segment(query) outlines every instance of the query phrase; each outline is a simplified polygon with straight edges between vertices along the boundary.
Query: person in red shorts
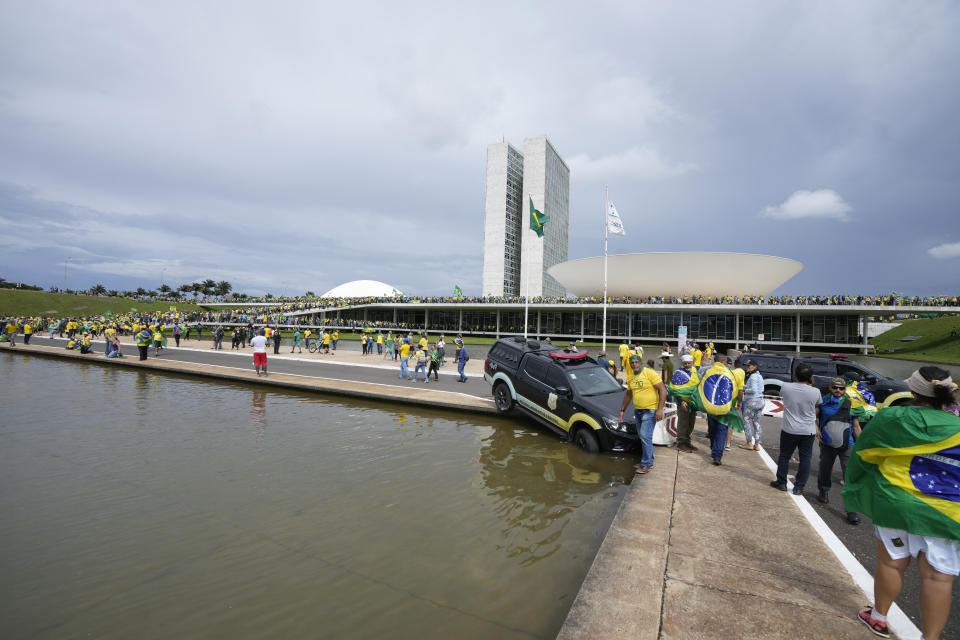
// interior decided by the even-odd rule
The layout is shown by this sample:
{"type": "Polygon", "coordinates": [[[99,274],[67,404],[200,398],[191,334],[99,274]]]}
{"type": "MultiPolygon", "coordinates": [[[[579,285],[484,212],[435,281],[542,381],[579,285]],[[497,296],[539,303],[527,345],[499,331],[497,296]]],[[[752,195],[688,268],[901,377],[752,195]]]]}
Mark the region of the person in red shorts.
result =
{"type": "Polygon", "coordinates": [[[255,337],[251,341],[253,349],[254,366],[258,376],[261,375],[261,369],[264,376],[267,376],[267,358],[266,349],[267,339],[264,330],[260,329],[255,337]]]}

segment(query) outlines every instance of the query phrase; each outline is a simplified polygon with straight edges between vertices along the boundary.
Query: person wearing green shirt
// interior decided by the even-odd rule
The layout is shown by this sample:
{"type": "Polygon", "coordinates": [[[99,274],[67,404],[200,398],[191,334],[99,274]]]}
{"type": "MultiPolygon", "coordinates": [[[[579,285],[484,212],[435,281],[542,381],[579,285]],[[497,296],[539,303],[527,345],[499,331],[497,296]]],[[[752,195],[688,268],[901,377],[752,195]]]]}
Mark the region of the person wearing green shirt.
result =
{"type": "Polygon", "coordinates": [[[293,343],[291,349],[291,353],[293,353],[295,348],[298,350],[298,353],[302,353],[301,340],[301,334],[299,330],[300,329],[296,329],[293,338],[293,343]]]}

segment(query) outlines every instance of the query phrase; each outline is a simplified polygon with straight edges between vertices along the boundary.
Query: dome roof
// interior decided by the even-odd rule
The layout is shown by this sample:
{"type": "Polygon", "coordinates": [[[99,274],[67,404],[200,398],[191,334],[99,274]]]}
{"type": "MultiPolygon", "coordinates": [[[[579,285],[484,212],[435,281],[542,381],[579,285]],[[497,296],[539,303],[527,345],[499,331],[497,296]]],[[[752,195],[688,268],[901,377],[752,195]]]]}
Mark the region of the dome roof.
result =
{"type": "MultiPolygon", "coordinates": [[[[648,253],[608,255],[607,295],[611,297],[680,296],[766,296],[803,269],[803,263],[790,259],[764,255],[718,252],[652,252],[648,253]]],[[[549,268],[547,272],[577,297],[603,296],[604,257],[599,256],[560,263],[549,268]]]]}
{"type": "Polygon", "coordinates": [[[402,292],[391,286],[382,282],[371,280],[356,280],[339,285],[319,296],[323,298],[336,297],[343,297],[347,298],[356,297],[392,297],[398,295],[402,295],[402,292]]]}

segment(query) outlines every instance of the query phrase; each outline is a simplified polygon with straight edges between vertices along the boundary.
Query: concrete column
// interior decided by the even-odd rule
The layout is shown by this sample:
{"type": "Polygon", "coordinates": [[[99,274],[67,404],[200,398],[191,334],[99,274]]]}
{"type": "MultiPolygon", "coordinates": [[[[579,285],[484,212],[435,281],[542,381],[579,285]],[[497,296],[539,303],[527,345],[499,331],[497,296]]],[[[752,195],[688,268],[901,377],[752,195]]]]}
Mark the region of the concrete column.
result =
{"type": "Polygon", "coordinates": [[[863,342],[863,346],[862,353],[866,356],[869,352],[869,347],[867,325],[867,315],[861,315],[860,318],[862,326],[863,342]]]}
{"type": "Polygon", "coordinates": [[[739,351],[739,330],[740,314],[738,310],[735,314],[735,349],[739,351]]]}
{"type": "Polygon", "coordinates": [[[458,332],[458,333],[462,333],[463,327],[463,311],[462,306],[459,310],[458,332]]]}
{"type": "Polygon", "coordinates": [[[398,310],[396,306],[393,309],[393,324],[396,328],[397,325],[398,319],[398,310]]]}
{"type": "Polygon", "coordinates": [[[799,353],[800,351],[801,334],[800,319],[800,314],[798,311],[796,314],[796,352],[799,353]]]}
{"type": "Polygon", "coordinates": [[[581,323],[580,334],[580,338],[582,341],[584,337],[585,325],[585,311],[581,311],[581,323]]]}
{"type": "Polygon", "coordinates": [[[497,309],[496,314],[496,338],[499,339],[500,337],[500,311],[501,310],[497,309]]]}
{"type": "Polygon", "coordinates": [[[424,319],[424,330],[426,333],[429,329],[429,309],[425,307],[424,312],[425,312],[424,319]]]}
{"type": "Polygon", "coordinates": [[[366,323],[367,321],[367,310],[366,306],[363,310],[363,322],[366,323]]]}
{"type": "Polygon", "coordinates": [[[536,332],[537,340],[539,340],[541,336],[541,310],[537,309],[537,325],[536,332]]]}

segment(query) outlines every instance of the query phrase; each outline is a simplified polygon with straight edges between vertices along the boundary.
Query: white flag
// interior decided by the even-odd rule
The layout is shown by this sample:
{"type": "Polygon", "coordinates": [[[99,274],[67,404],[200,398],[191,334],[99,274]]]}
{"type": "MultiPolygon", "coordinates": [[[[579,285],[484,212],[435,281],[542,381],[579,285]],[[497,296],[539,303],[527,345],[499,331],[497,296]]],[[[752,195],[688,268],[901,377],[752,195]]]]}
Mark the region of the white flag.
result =
{"type": "Polygon", "coordinates": [[[613,202],[608,202],[607,225],[608,232],[614,235],[625,236],[625,229],[618,212],[613,202]]]}

